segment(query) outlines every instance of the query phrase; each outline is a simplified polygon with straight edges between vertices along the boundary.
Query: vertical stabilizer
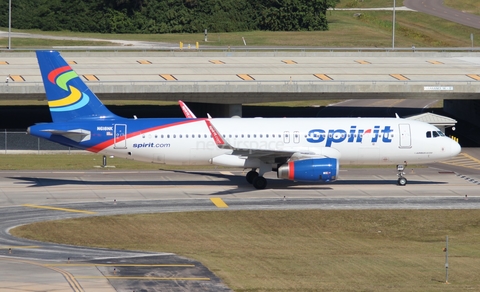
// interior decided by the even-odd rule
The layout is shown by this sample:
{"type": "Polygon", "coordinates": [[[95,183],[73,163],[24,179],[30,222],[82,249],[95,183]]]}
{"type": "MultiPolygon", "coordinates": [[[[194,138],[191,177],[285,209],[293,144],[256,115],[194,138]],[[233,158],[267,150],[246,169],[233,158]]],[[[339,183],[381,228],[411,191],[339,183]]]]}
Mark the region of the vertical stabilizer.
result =
{"type": "Polygon", "coordinates": [[[77,119],[90,119],[94,118],[109,119],[117,117],[107,109],[90,89],[86,85],[61,56],[59,52],[55,51],[36,51],[37,57],[43,81],[51,115],[54,122],[62,122],[71,121],[77,119]]]}

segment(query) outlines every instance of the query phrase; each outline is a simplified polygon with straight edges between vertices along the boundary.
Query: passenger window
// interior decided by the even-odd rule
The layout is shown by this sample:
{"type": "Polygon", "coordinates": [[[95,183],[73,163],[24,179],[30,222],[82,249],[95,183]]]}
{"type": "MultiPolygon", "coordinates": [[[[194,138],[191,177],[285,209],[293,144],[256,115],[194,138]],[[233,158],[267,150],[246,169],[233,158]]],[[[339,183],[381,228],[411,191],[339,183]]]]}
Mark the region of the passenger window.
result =
{"type": "Polygon", "coordinates": [[[429,131],[426,132],[426,137],[429,138],[431,138],[431,132],[429,131]]]}

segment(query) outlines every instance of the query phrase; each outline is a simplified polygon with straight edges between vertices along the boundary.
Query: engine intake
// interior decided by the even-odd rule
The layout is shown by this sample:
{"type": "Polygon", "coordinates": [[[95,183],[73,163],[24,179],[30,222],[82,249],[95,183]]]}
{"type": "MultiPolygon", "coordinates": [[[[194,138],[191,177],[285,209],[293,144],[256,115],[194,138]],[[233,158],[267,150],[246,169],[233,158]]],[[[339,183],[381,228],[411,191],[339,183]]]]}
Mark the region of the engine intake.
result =
{"type": "Polygon", "coordinates": [[[314,159],[308,159],[292,161],[279,167],[277,171],[277,177],[280,178],[287,179],[295,181],[318,182],[330,182],[335,181],[338,175],[339,168],[339,164],[337,159],[333,158],[316,158],[314,159]]]}

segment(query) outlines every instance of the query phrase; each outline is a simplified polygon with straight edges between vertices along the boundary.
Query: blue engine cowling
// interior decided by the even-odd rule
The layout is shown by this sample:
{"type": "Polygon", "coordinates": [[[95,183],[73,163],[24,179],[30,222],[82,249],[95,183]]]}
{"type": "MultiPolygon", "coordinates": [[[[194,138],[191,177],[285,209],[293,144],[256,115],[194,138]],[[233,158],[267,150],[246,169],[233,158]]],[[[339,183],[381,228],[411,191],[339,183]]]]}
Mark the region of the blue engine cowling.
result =
{"type": "Polygon", "coordinates": [[[313,159],[308,159],[292,161],[279,167],[277,173],[278,178],[288,179],[296,181],[319,182],[331,182],[336,180],[338,174],[339,168],[339,164],[337,159],[333,158],[317,158],[313,159]]]}

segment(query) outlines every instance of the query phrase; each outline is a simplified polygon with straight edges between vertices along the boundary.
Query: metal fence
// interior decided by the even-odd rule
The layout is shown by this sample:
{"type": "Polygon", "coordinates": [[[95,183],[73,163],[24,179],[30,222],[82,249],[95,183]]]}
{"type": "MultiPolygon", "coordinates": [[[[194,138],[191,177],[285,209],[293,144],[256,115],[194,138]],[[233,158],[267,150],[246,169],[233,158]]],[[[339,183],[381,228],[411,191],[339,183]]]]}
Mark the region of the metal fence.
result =
{"type": "Polygon", "coordinates": [[[37,153],[49,151],[69,151],[73,148],[68,147],[43,139],[32,136],[27,134],[26,131],[21,131],[3,130],[0,134],[0,153],[5,154],[12,154],[29,152],[32,153],[37,153]]]}

